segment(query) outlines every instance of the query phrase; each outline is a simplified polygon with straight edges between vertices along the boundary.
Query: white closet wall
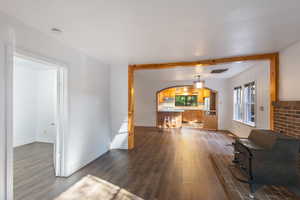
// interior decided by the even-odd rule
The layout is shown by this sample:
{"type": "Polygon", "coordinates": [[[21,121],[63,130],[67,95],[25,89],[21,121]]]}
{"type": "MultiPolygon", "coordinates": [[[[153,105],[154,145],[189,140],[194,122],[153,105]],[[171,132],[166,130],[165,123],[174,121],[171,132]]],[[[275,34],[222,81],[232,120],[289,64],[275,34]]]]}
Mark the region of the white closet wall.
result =
{"type": "Polygon", "coordinates": [[[56,70],[43,69],[39,64],[17,58],[15,63],[14,72],[14,101],[13,105],[14,109],[14,137],[13,139],[14,147],[27,144],[34,142],[41,142],[54,143],[56,134],[55,125],[56,103],[56,93],[57,89],[56,82],[56,70]]]}

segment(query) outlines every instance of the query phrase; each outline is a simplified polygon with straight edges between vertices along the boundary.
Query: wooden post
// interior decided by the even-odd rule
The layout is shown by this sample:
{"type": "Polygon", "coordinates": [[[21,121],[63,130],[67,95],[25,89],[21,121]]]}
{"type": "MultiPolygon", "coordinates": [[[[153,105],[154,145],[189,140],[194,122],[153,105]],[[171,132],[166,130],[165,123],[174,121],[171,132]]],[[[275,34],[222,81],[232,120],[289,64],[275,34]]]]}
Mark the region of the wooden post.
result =
{"type": "Polygon", "coordinates": [[[134,65],[130,65],[128,69],[128,149],[133,149],[134,147],[134,65]]]}

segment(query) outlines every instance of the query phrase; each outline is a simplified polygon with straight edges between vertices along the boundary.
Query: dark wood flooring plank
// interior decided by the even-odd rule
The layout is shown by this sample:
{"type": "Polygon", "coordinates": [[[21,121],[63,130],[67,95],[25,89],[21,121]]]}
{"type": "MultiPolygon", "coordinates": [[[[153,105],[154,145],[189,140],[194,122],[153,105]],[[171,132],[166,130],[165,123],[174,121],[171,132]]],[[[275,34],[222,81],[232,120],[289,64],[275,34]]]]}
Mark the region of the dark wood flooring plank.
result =
{"type": "Polygon", "coordinates": [[[132,193],[144,199],[157,200],[222,200],[227,198],[222,186],[219,181],[216,175],[209,156],[212,153],[228,154],[231,153],[230,148],[225,145],[232,143],[232,139],[223,133],[186,128],[162,131],[155,128],[142,128],[140,127],[136,129],[136,148],[130,151],[122,150],[111,150],[87,166],[83,168],[68,178],[58,178],[54,177],[53,159],[53,146],[45,143],[35,143],[15,148],[14,169],[15,174],[14,178],[15,200],[52,200],[87,175],[92,175],[107,181],[132,193]]]}

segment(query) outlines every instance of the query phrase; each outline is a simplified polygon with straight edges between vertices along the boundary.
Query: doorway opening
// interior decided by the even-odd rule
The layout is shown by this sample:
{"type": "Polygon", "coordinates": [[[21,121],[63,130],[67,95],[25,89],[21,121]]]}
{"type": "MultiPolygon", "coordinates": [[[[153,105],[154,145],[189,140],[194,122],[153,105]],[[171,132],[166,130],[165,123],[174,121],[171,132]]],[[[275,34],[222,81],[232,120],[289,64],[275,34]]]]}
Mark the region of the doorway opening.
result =
{"type": "MultiPolygon", "coordinates": [[[[263,103],[268,105],[266,116],[269,118],[265,124],[271,129],[274,129],[274,115],[273,102],[277,101],[278,97],[278,79],[279,57],[279,53],[270,53],[268,54],[263,54],[222,58],[207,60],[184,62],[149,64],[137,64],[128,66],[128,149],[133,149],[135,145],[134,141],[135,133],[135,127],[143,125],[142,120],[146,118],[138,116],[139,113],[136,114],[136,107],[139,107],[138,95],[135,95],[140,92],[140,84],[136,84],[138,77],[143,75],[142,81],[145,82],[151,74],[155,75],[150,84],[154,87],[158,84],[156,80],[158,79],[165,80],[170,77],[170,73],[175,72],[173,74],[176,80],[183,80],[184,77],[188,77],[189,72],[185,70],[189,68],[197,72],[197,71],[201,73],[203,68],[209,69],[210,67],[211,74],[226,74],[228,68],[232,65],[236,66],[234,73],[238,73],[249,62],[267,62],[267,65],[269,80],[267,84],[269,88],[267,93],[269,98],[263,103]],[[158,70],[164,70],[166,73],[158,73],[158,70]],[[222,66],[222,68],[215,70],[216,66],[222,66]],[[176,73],[177,69],[180,72],[176,73]],[[144,73],[147,72],[147,75],[144,73]]],[[[226,119],[225,111],[224,104],[222,98],[226,100],[225,96],[226,92],[221,92],[217,89],[218,93],[217,96],[219,108],[218,109],[220,119],[226,119]]],[[[144,100],[144,105],[148,105],[149,108],[156,101],[147,101],[146,104],[144,100]]],[[[147,96],[151,90],[149,88],[143,93],[143,97],[147,96]]],[[[225,123],[218,123],[221,130],[225,127],[225,123]]],[[[260,107],[260,111],[263,112],[265,106],[260,107]]],[[[218,84],[222,88],[225,84],[218,84]]],[[[199,83],[200,86],[202,84],[198,81],[193,81],[199,83]]],[[[165,86],[170,86],[166,82],[165,86]]],[[[210,86],[208,87],[216,89],[214,88],[216,87],[210,86]]],[[[253,115],[252,111],[249,116],[253,115]]],[[[150,118],[153,122],[153,117],[150,118]]],[[[155,92],[159,90],[158,87],[155,92]]],[[[145,110],[141,110],[145,113],[145,110]]]]}
{"type": "Polygon", "coordinates": [[[217,92],[208,88],[196,88],[191,85],[183,85],[181,86],[174,86],[166,88],[159,90],[156,94],[157,110],[156,119],[156,124],[157,128],[193,128],[209,130],[218,130],[217,108],[216,104],[217,92]]]}
{"type": "Polygon", "coordinates": [[[66,127],[67,112],[66,107],[67,98],[66,81],[66,69],[59,65],[37,58],[15,53],[14,56],[12,80],[13,84],[12,90],[13,94],[12,109],[13,122],[12,145],[14,157],[13,164],[14,195],[15,199],[21,199],[25,196],[24,192],[28,191],[35,185],[39,185],[41,181],[47,177],[47,179],[54,178],[57,176],[64,176],[64,134],[66,127]]]}

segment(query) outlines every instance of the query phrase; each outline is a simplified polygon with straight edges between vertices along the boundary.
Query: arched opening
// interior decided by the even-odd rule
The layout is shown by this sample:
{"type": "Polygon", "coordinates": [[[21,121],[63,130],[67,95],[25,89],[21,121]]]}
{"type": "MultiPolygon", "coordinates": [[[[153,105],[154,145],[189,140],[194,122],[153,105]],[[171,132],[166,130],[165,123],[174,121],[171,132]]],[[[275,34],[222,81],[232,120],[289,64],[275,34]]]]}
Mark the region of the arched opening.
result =
{"type": "Polygon", "coordinates": [[[217,92],[211,89],[207,88],[196,88],[191,85],[181,85],[179,86],[174,86],[170,87],[157,91],[156,96],[156,104],[157,102],[156,111],[157,111],[156,118],[156,124],[157,128],[181,128],[183,127],[196,128],[208,130],[218,130],[217,101],[217,92]]]}

